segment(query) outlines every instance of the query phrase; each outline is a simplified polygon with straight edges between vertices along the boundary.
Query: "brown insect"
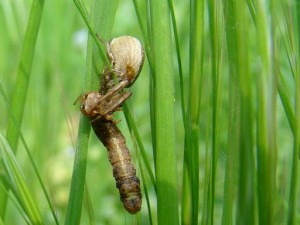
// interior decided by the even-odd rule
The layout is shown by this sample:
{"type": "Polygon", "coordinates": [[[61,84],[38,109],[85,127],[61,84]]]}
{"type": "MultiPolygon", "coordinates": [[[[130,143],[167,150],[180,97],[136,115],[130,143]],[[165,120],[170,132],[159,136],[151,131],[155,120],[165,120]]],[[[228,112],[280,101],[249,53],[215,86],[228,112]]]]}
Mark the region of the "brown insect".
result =
{"type": "Polygon", "coordinates": [[[131,161],[131,156],[126,145],[126,140],[116,125],[117,122],[113,120],[113,113],[121,109],[122,105],[131,95],[131,91],[124,91],[124,88],[129,87],[137,78],[143,65],[144,57],[144,52],[141,43],[135,38],[128,36],[124,36],[114,39],[110,43],[105,43],[110,61],[112,65],[112,69],[104,72],[101,80],[101,84],[99,92],[90,92],[80,96],[81,102],[81,112],[90,119],[93,130],[98,138],[107,149],[110,162],[113,168],[113,175],[116,181],[116,185],[119,190],[121,200],[125,208],[129,213],[134,214],[141,210],[142,197],[139,180],[136,176],[136,171],[131,161]],[[113,79],[113,74],[115,74],[119,81],[116,85],[113,79]]]}

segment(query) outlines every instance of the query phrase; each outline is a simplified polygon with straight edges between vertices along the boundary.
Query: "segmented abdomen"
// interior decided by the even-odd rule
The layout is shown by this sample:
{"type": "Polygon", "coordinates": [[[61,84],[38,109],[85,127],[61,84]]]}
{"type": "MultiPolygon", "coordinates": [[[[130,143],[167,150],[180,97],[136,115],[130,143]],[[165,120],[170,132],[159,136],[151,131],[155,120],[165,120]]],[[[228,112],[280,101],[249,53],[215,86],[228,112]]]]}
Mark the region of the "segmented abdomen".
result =
{"type": "Polygon", "coordinates": [[[116,181],[116,185],[119,190],[121,200],[126,210],[132,214],[136,213],[141,209],[142,197],[140,189],[140,182],[136,175],[136,171],[131,161],[131,156],[128,149],[126,145],[126,141],[124,137],[113,121],[104,121],[100,119],[98,120],[92,121],[92,126],[94,131],[99,139],[107,149],[110,162],[113,168],[113,175],[116,181]]]}

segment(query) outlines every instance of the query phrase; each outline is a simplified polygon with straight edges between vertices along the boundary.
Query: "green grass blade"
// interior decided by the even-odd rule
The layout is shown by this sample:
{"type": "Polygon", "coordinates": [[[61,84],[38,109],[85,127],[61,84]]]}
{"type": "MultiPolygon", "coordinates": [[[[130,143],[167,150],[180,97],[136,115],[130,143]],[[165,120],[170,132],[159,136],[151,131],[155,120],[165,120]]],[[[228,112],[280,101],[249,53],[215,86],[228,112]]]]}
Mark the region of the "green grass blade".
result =
{"type": "Polygon", "coordinates": [[[144,193],[146,200],[147,206],[147,210],[149,219],[149,223],[150,225],[154,224],[153,221],[152,217],[151,204],[149,195],[147,186],[148,187],[144,173],[143,168],[141,161],[142,160],[138,160],[139,164],[140,171],[142,180],[143,181],[144,193]]]}
{"type": "Polygon", "coordinates": [[[94,30],[91,25],[89,21],[89,17],[88,13],[84,4],[81,0],[73,0],[77,8],[85,22],[89,30],[90,34],[94,40],[99,50],[100,55],[101,59],[105,62],[108,67],[110,68],[110,64],[108,59],[106,56],[106,55],[102,49],[103,46],[98,39],[94,30]]]}
{"type": "Polygon", "coordinates": [[[169,13],[170,13],[167,0],[151,0],[150,3],[152,40],[152,50],[155,67],[154,84],[154,112],[155,134],[155,148],[156,152],[155,157],[155,162],[157,189],[157,212],[158,224],[171,225],[179,224],[178,205],[177,177],[176,172],[175,149],[174,122],[174,85],[172,57],[171,35],[170,20],[169,13]]]}
{"type": "Polygon", "coordinates": [[[279,73],[278,90],[286,115],[291,129],[294,134],[295,130],[295,118],[294,111],[292,106],[292,102],[290,96],[289,97],[288,87],[285,81],[283,74],[280,71],[279,73]]]}
{"type": "Polygon", "coordinates": [[[252,90],[251,81],[256,78],[250,75],[249,57],[244,50],[249,48],[249,41],[246,34],[248,29],[246,13],[247,6],[244,2],[236,1],[236,9],[235,13],[237,21],[239,25],[236,30],[237,40],[236,48],[237,52],[237,63],[235,67],[238,73],[240,104],[240,117],[239,115],[240,123],[239,158],[239,183],[238,202],[237,223],[246,224],[255,224],[255,173],[254,148],[253,124],[254,114],[252,103],[252,90]]]}
{"type": "Polygon", "coordinates": [[[210,187],[211,189],[209,197],[209,213],[210,217],[209,220],[209,224],[214,224],[214,211],[215,203],[214,205],[215,197],[215,188],[219,150],[218,142],[219,140],[219,109],[220,99],[219,93],[220,79],[221,53],[221,42],[220,42],[223,33],[220,29],[222,22],[220,19],[220,5],[214,0],[210,0],[212,1],[208,1],[209,19],[210,23],[209,25],[210,29],[211,57],[212,89],[212,147],[211,156],[212,160],[211,169],[211,178],[210,187]]]}
{"type": "MultiPolygon", "coordinates": [[[[19,66],[17,74],[17,78],[15,90],[12,101],[12,112],[17,123],[20,126],[22,119],[23,112],[25,104],[27,91],[30,78],[32,64],[36,42],[37,37],[40,25],[44,0],[34,0],[32,3],[30,15],[24,40],[23,45],[19,66]]],[[[16,128],[14,122],[10,119],[8,124],[7,133],[7,138],[14,152],[15,152],[17,148],[18,132],[19,128],[16,128]]]]}
{"type": "MultiPolygon", "coordinates": [[[[22,143],[25,149],[28,156],[29,160],[38,179],[39,183],[42,188],[44,194],[47,200],[48,205],[50,208],[51,212],[56,224],[58,224],[58,220],[55,213],[53,206],[51,203],[50,198],[48,194],[46,189],[39,172],[35,162],[29,150],[28,146],[25,141],[23,134],[19,130],[19,135],[22,143]]],[[[11,113],[11,109],[9,106],[8,100],[6,95],[4,92],[2,84],[0,82],[0,92],[2,96],[3,97],[9,112],[10,112],[10,115],[14,115],[11,113]]],[[[14,123],[17,128],[17,123],[14,117],[12,120],[14,123]]]]}
{"type": "Polygon", "coordinates": [[[182,222],[184,224],[198,224],[199,186],[199,125],[200,103],[201,80],[202,72],[203,50],[203,46],[204,38],[203,40],[204,18],[204,1],[191,1],[190,10],[191,13],[190,18],[190,28],[191,32],[189,50],[189,87],[186,118],[187,119],[186,126],[185,141],[184,164],[183,191],[183,195],[182,222]]]}
{"type": "Polygon", "coordinates": [[[186,108],[185,99],[184,82],[183,78],[182,63],[180,49],[178,34],[177,27],[176,19],[174,9],[172,0],[169,0],[169,6],[171,14],[172,24],[176,48],[176,52],[178,68],[178,72],[180,85],[180,91],[181,109],[182,117],[184,128],[185,130],[186,128],[186,117],[185,112],[186,108]]]}
{"type": "MultiPolygon", "coordinates": [[[[143,36],[144,44],[144,48],[147,56],[147,60],[148,60],[151,73],[152,75],[154,72],[154,66],[151,52],[150,41],[151,40],[148,36],[145,28],[144,27],[144,22],[142,18],[143,18],[141,14],[142,13],[146,13],[148,12],[143,12],[143,10],[147,10],[148,9],[143,9],[137,2],[137,0],[133,0],[134,8],[135,6],[135,11],[137,15],[138,23],[139,21],[139,26],[143,36]]],[[[148,22],[148,17],[147,20],[148,22]]]]}
{"type": "Polygon", "coordinates": [[[38,208],[30,193],[30,187],[25,183],[25,178],[15,158],[14,154],[7,141],[0,132],[0,143],[1,155],[7,172],[10,178],[11,183],[16,194],[16,197],[32,224],[42,224],[41,216],[38,208]]]}
{"type": "Polygon", "coordinates": [[[229,75],[229,109],[228,130],[227,153],[225,176],[224,189],[224,198],[222,220],[222,225],[229,225],[233,224],[233,212],[237,189],[238,166],[239,148],[239,86],[238,75],[236,67],[237,63],[237,49],[236,42],[237,38],[236,29],[229,29],[235,26],[236,22],[235,9],[235,2],[230,0],[224,0],[223,3],[224,14],[225,24],[226,29],[225,32],[227,44],[228,53],[229,75]]]}
{"type": "Polygon", "coordinates": [[[258,216],[260,224],[274,224],[275,220],[274,216],[275,210],[275,204],[276,194],[275,190],[276,184],[276,152],[277,152],[275,140],[276,140],[276,97],[277,93],[276,76],[273,65],[275,63],[274,56],[274,47],[272,44],[276,40],[272,40],[272,26],[273,28],[272,18],[268,16],[271,12],[271,4],[266,1],[255,1],[257,16],[257,37],[259,56],[261,60],[261,70],[257,77],[257,106],[258,110],[257,115],[257,169],[258,203],[258,216]]]}
{"type": "MultiPolygon", "coordinates": [[[[83,197],[85,180],[85,176],[87,160],[87,153],[90,130],[90,125],[89,121],[85,116],[81,116],[80,121],[76,151],[71,184],[68,206],[66,216],[65,225],[71,225],[80,224],[81,212],[83,197]]],[[[111,31],[118,3],[118,1],[113,1],[107,0],[105,1],[95,1],[92,8],[92,13],[88,22],[90,27],[92,28],[104,39],[108,37],[111,31]]],[[[88,50],[86,62],[85,90],[96,90],[99,85],[99,81],[97,81],[97,76],[102,70],[103,64],[100,60],[99,55],[99,47],[95,43],[91,36],[88,41],[88,50]]],[[[84,11],[80,14],[84,15],[84,11]]]]}
{"type": "Polygon", "coordinates": [[[125,103],[122,108],[123,108],[124,113],[129,130],[132,130],[136,140],[139,147],[142,158],[146,168],[147,174],[149,175],[152,185],[156,192],[156,183],[154,175],[151,168],[149,160],[147,158],[146,152],[143,144],[139,135],[139,133],[133,119],[132,114],[127,104],[125,103]]]}
{"type": "MultiPolygon", "coordinates": [[[[41,19],[44,0],[34,0],[32,3],[31,10],[23,44],[23,47],[19,64],[17,75],[17,79],[14,94],[12,98],[12,113],[19,127],[16,127],[12,119],[9,120],[8,125],[6,137],[13,151],[16,152],[17,148],[18,136],[18,131],[22,121],[22,116],[23,114],[30,77],[32,64],[36,41],[39,29],[41,19]]],[[[0,193],[0,214],[3,219],[5,214],[6,204],[6,197],[5,193],[0,193]]]]}
{"type": "Polygon", "coordinates": [[[297,200],[299,197],[298,182],[299,184],[298,177],[298,173],[299,173],[298,169],[300,150],[300,59],[299,61],[300,53],[300,27],[299,29],[300,23],[300,14],[299,9],[300,5],[299,1],[293,1],[294,5],[290,12],[293,12],[293,19],[294,25],[293,30],[291,33],[295,42],[293,50],[295,57],[295,61],[293,65],[294,67],[293,71],[295,71],[294,75],[295,85],[295,123],[294,138],[293,155],[292,164],[291,181],[289,201],[288,215],[288,219],[287,224],[290,225],[294,225],[298,223],[298,212],[297,214],[298,209],[297,200]]]}

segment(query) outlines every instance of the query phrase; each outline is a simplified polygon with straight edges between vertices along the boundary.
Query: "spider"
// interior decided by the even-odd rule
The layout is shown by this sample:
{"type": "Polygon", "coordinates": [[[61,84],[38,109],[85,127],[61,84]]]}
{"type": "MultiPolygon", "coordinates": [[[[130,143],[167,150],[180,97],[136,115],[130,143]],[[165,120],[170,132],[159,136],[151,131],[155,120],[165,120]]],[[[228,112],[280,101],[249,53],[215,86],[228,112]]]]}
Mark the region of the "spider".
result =
{"type": "Polygon", "coordinates": [[[109,121],[115,121],[112,119],[114,111],[120,111],[123,104],[132,94],[130,91],[125,91],[121,92],[124,86],[127,81],[121,81],[120,83],[114,86],[108,90],[106,94],[102,94],[99,92],[89,92],[79,96],[76,102],[80,99],[80,108],[82,113],[86,116],[90,118],[92,122],[99,119],[109,121]]]}

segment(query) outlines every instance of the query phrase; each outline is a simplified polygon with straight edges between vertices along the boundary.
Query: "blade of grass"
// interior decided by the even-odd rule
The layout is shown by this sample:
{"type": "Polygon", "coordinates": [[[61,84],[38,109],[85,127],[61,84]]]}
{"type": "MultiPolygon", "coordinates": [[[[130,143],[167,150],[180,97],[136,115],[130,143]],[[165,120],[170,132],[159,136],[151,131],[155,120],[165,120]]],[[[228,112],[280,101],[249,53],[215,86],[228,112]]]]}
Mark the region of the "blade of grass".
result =
{"type": "Polygon", "coordinates": [[[295,129],[295,118],[294,111],[292,106],[292,102],[288,92],[288,88],[283,75],[281,72],[277,72],[279,73],[278,90],[281,100],[284,109],[289,123],[289,125],[294,135],[295,129]]]}
{"type": "MultiPolygon", "coordinates": [[[[288,121],[293,134],[295,133],[295,120],[294,109],[293,109],[291,97],[288,91],[289,89],[287,85],[286,80],[283,73],[282,74],[281,67],[277,65],[276,70],[276,71],[279,75],[278,76],[278,90],[288,121]]],[[[286,9],[281,1],[281,4],[284,10],[283,9],[284,17],[284,28],[280,30],[280,24],[277,18],[278,29],[279,27],[281,37],[283,40],[284,47],[292,74],[295,76],[295,70],[293,62],[293,50],[292,39],[291,35],[293,34],[293,30],[294,30],[291,25],[290,17],[291,17],[288,13],[292,11],[286,9]],[[287,37],[285,38],[284,34],[287,34],[287,37]]]]}
{"type": "Polygon", "coordinates": [[[182,66],[180,49],[179,44],[179,40],[178,36],[176,19],[174,9],[172,0],[168,0],[170,11],[171,13],[172,25],[174,36],[176,48],[177,63],[178,67],[178,72],[180,84],[180,93],[181,107],[182,119],[183,121],[184,129],[186,129],[186,117],[185,113],[186,107],[185,100],[184,96],[185,97],[184,85],[183,78],[182,66]]]}
{"type": "Polygon", "coordinates": [[[255,224],[255,175],[254,146],[253,125],[254,117],[253,113],[251,84],[254,77],[250,73],[249,58],[246,50],[249,48],[249,42],[247,34],[247,29],[249,29],[247,22],[247,7],[248,5],[241,1],[236,1],[236,9],[235,13],[238,25],[236,30],[237,40],[236,46],[237,54],[236,68],[238,73],[240,105],[239,116],[240,121],[239,160],[239,181],[238,186],[239,190],[238,195],[238,201],[237,224],[255,224]]]}
{"type": "Polygon", "coordinates": [[[295,122],[293,154],[292,166],[291,181],[289,202],[288,215],[288,219],[287,224],[294,225],[298,223],[297,200],[299,195],[298,190],[298,167],[300,152],[300,59],[299,61],[300,53],[300,28],[299,30],[300,22],[300,14],[299,9],[300,5],[299,1],[294,1],[293,11],[293,19],[295,24],[291,33],[295,42],[293,50],[294,51],[295,59],[294,66],[296,67],[292,70],[296,72],[294,73],[295,85],[295,122]]]}
{"type": "MultiPolygon", "coordinates": [[[[150,83],[149,87],[150,109],[150,116],[153,117],[154,113],[153,94],[154,74],[154,65],[152,52],[151,48],[151,42],[152,38],[150,34],[150,30],[151,26],[150,24],[151,19],[150,19],[148,11],[149,7],[149,1],[146,1],[146,7],[143,8],[145,14],[146,12],[147,14],[146,20],[147,26],[147,31],[145,30],[142,19],[143,18],[141,15],[142,9],[141,5],[138,4],[136,0],[133,0],[134,5],[138,20],[140,28],[142,32],[144,41],[145,49],[150,70],[150,83]]],[[[155,128],[154,120],[150,120],[151,125],[152,141],[154,159],[156,154],[155,145],[155,131],[154,126],[155,128]]]]}
{"type": "Polygon", "coordinates": [[[153,223],[151,207],[151,204],[148,192],[147,185],[148,187],[146,180],[143,170],[143,168],[140,158],[138,159],[140,171],[143,183],[144,190],[144,194],[146,199],[148,215],[149,219],[149,224],[152,225],[153,223]]]}
{"type": "Polygon", "coordinates": [[[228,53],[229,75],[230,73],[229,82],[229,109],[228,130],[227,153],[225,176],[224,189],[224,199],[222,217],[222,225],[230,225],[234,223],[232,222],[234,201],[236,197],[237,187],[238,168],[239,148],[239,107],[239,82],[237,70],[236,68],[237,64],[237,48],[236,44],[237,42],[237,38],[236,29],[230,29],[236,25],[235,6],[235,2],[231,0],[223,0],[223,5],[225,24],[226,30],[225,30],[227,45],[228,53]]]}
{"type": "MultiPolygon", "coordinates": [[[[6,137],[13,151],[16,152],[17,148],[18,136],[18,132],[22,122],[22,116],[23,114],[30,77],[32,64],[36,41],[39,29],[41,19],[44,0],[35,0],[32,2],[30,14],[27,26],[20,59],[19,64],[17,75],[17,79],[14,93],[12,99],[11,112],[16,120],[18,127],[16,127],[12,119],[9,120],[8,125],[6,137]]],[[[1,218],[4,218],[6,207],[7,198],[5,193],[0,192],[0,214],[1,218]]]]}
{"type": "Polygon", "coordinates": [[[10,178],[11,183],[14,187],[16,197],[32,224],[42,224],[41,216],[38,208],[30,193],[30,187],[25,183],[25,178],[14,156],[14,153],[10,147],[6,139],[5,139],[0,132],[0,141],[1,149],[0,153],[1,153],[5,168],[10,178]]]}
{"type": "Polygon", "coordinates": [[[203,40],[204,26],[204,1],[196,1],[192,0],[190,3],[190,31],[189,62],[189,87],[186,118],[187,119],[186,126],[185,141],[184,164],[184,171],[185,171],[183,179],[183,195],[182,222],[184,224],[197,224],[198,222],[199,189],[199,125],[200,103],[201,80],[203,59],[203,46],[204,38],[203,40]]]}
{"type": "Polygon", "coordinates": [[[274,49],[272,43],[274,43],[272,31],[273,24],[272,19],[269,15],[272,14],[272,10],[271,3],[266,1],[255,1],[257,16],[256,22],[257,26],[257,37],[259,56],[261,60],[261,70],[257,77],[257,135],[257,170],[258,204],[258,216],[260,224],[274,224],[275,220],[274,215],[276,194],[275,190],[276,184],[276,151],[277,151],[275,142],[276,138],[276,92],[277,88],[276,81],[276,73],[274,72],[273,61],[275,64],[274,53],[273,55],[274,49]]]}
{"type": "MultiPolygon", "coordinates": [[[[11,106],[12,112],[16,121],[19,126],[21,125],[22,117],[29,83],[32,64],[34,54],[35,46],[40,24],[44,2],[44,0],[33,0],[31,8],[30,15],[26,31],[18,70],[17,74],[17,78],[16,85],[13,97],[11,106]]],[[[10,144],[13,151],[16,152],[17,147],[18,133],[19,128],[15,126],[14,122],[10,119],[8,124],[7,133],[7,138],[10,144]]]]}
{"type": "MultiPolygon", "coordinates": [[[[71,186],[69,197],[68,208],[67,208],[65,224],[70,225],[80,224],[81,212],[85,181],[85,176],[87,160],[87,153],[90,130],[90,125],[89,121],[85,116],[81,116],[79,125],[77,145],[72,177],[71,186]]],[[[111,31],[117,7],[118,1],[104,0],[106,1],[94,1],[90,18],[90,20],[86,20],[90,28],[94,27],[94,30],[104,39],[108,37],[111,31]]],[[[99,47],[95,43],[93,39],[89,35],[88,45],[88,49],[86,61],[85,90],[97,89],[99,86],[99,81],[96,81],[97,76],[103,65],[98,56],[99,52],[99,47]]],[[[79,10],[83,16],[85,13],[80,11],[80,8],[79,10]]]]}
{"type": "MultiPolygon", "coordinates": [[[[47,200],[48,205],[50,208],[51,212],[56,224],[58,224],[58,220],[55,213],[53,206],[51,203],[50,198],[47,192],[44,184],[41,177],[35,162],[30,152],[27,144],[25,141],[23,134],[19,130],[18,135],[20,138],[22,143],[28,156],[29,160],[38,179],[39,183],[42,188],[44,194],[47,200]]],[[[1,82],[0,83],[0,92],[5,102],[9,112],[10,112],[10,113],[8,114],[12,116],[12,120],[14,123],[17,128],[17,123],[15,118],[13,118],[13,114],[11,113],[11,107],[9,105],[7,97],[3,89],[1,82]]]]}
{"type": "Polygon", "coordinates": [[[139,25],[141,31],[143,36],[144,45],[147,57],[147,61],[148,60],[151,73],[149,74],[153,74],[154,69],[153,66],[153,58],[151,54],[150,39],[148,36],[143,24],[144,24],[143,20],[141,19],[143,18],[141,14],[142,10],[142,8],[138,5],[137,0],[133,0],[133,2],[139,25]]]}
{"type": "Polygon", "coordinates": [[[135,125],[134,120],[132,116],[132,114],[126,102],[125,103],[122,108],[123,108],[124,113],[125,117],[129,130],[132,130],[136,140],[139,147],[140,152],[142,156],[143,161],[145,165],[148,176],[149,175],[152,185],[153,186],[155,191],[156,191],[156,183],[154,175],[151,168],[149,160],[147,158],[146,152],[143,144],[140,137],[136,126],[135,125]]]}
{"type": "Polygon", "coordinates": [[[90,34],[94,40],[98,48],[101,59],[105,62],[108,67],[110,68],[110,64],[108,59],[102,49],[103,45],[102,45],[97,37],[97,36],[89,21],[90,17],[88,14],[88,13],[84,4],[81,0],[73,0],[78,10],[85,22],[89,30],[90,34]]]}
{"type": "Polygon", "coordinates": [[[1,180],[0,185],[0,190],[6,193],[11,202],[15,207],[15,208],[22,217],[27,224],[30,224],[29,218],[27,216],[24,212],[23,209],[18,202],[18,201],[15,196],[17,196],[16,191],[15,191],[13,186],[11,182],[7,176],[3,174],[1,174],[0,179],[1,180]]]}
{"type": "Polygon", "coordinates": [[[157,212],[158,224],[171,225],[179,224],[178,205],[177,177],[176,172],[174,124],[174,101],[173,66],[172,61],[171,30],[170,28],[171,24],[169,15],[170,13],[167,0],[151,0],[150,3],[152,42],[153,57],[155,66],[154,83],[154,116],[155,142],[155,148],[156,152],[155,157],[155,165],[157,188],[157,212]]]}
{"type": "Polygon", "coordinates": [[[223,32],[220,32],[221,21],[220,20],[219,4],[214,0],[210,0],[208,3],[209,16],[210,28],[211,33],[210,34],[211,51],[212,85],[212,131],[212,147],[211,156],[212,160],[211,169],[211,179],[210,186],[211,189],[209,197],[209,204],[210,206],[209,211],[210,219],[210,224],[214,224],[214,214],[215,186],[217,170],[218,157],[219,153],[218,149],[219,133],[219,122],[218,124],[219,104],[220,101],[219,96],[219,88],[220,82],[219,75],[220,77],[221,54],[220,49],[222,49],[220,40],[223,32]]]}

